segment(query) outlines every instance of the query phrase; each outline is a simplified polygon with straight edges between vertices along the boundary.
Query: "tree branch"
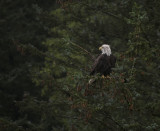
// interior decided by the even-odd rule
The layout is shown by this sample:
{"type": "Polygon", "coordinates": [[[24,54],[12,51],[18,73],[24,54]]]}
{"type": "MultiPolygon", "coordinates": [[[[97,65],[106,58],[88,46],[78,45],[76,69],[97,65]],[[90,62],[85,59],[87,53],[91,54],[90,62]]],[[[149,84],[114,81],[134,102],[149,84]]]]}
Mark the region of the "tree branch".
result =
{"type": "Polygon", "coordinates": [[[78,45],[71,41],[68,42],[75,46],[79,48],[89,55],[92,59],[93,60],[95,60],[95,57],[88,51],[82,47],[78,45]]]}

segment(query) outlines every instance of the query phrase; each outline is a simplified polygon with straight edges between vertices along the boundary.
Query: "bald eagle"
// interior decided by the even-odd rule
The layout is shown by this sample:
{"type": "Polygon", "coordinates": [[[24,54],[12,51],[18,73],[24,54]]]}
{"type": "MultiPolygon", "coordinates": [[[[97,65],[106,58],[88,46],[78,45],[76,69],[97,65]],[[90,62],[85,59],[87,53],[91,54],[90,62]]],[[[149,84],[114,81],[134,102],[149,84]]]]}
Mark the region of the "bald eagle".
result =
{"type": "MultiPolygon", "coordinates": [[[[116,61],[116,57],[115,56],[111,54],[111,50],[109,45],[105,44],[103,45],[98,49],[102,51],[102,52],[95,61],[93,65],[93,67],[90,73],[91,76],[96,74],[98,73],[103,76],[107,76],[110,75],[111,71],[112,73],[112,68],[116,67],[115,66],[116,61]]],[[[94,82],[94,81],[92,78],[89,82],[90,84],[94,82]]]]}

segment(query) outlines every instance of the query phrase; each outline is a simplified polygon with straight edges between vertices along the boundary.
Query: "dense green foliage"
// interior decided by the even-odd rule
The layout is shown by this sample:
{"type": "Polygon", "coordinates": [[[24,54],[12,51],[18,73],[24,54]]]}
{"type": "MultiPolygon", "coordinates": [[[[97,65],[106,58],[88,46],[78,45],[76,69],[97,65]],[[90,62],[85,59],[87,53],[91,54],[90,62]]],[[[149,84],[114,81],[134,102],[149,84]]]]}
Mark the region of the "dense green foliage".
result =
{"type": "Polygon", "coordinates": [[[55,1],[49,0],[44,1],[40,0],[17,0],[15,1],[5,0],[0,1],[1,12],[0,25],[1,25],[0,32],[1,36],[0,40],[1,48],[0,54],[1,58],[0,65],[0,130],[7,131],[39,131],[80,130],[88,131],[93,130],[97,131],[105,130],[114,131],[121,130],[132,131],[145,130],[151,131],[160,129],[160,115],[159,111],[160,107],[160,88],[159,90],[160,81],[160,4],[159,0],[155,0],[151,1],[147,0],[136,1],[128,0],[116,1],[104,0],[59,0],[55,1]],[[116,66],[109,77],[103,78],[99,75],[95,76],[88,76],[95,58],[100,54],[98,47],[105,43],[111,45],[112,52],[117,58],[116,66]],[[89,86],[88,81],[93,77],[97,81],[89,86]]]}

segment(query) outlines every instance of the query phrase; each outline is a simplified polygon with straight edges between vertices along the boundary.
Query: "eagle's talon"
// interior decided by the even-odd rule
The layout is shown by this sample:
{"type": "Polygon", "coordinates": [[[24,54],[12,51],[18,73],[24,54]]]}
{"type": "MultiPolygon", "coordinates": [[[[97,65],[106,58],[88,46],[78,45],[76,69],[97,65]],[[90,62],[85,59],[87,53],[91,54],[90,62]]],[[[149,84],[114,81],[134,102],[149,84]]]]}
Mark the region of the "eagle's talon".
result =
{"type": "Polygon", "coordinates": [[[102,79],[105,79],[106,78],[103,74],[102,77],[102,79]]]}
{"type": "Polygon", "coordinates": [[[105,77],[108,79],[111,79],[111,77],[109,76],[105,77]]]}

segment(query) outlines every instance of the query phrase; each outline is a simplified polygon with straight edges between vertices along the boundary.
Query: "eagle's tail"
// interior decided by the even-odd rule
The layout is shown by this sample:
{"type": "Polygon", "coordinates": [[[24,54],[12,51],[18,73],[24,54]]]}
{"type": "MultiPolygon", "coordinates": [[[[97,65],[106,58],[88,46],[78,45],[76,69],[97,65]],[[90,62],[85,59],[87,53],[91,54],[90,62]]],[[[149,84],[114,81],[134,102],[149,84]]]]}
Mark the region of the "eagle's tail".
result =
{"type": "Polygon", "coordinates": [[[91,78],[88,83],[90,85],[96,81],[94,78],[91,78]]]}

